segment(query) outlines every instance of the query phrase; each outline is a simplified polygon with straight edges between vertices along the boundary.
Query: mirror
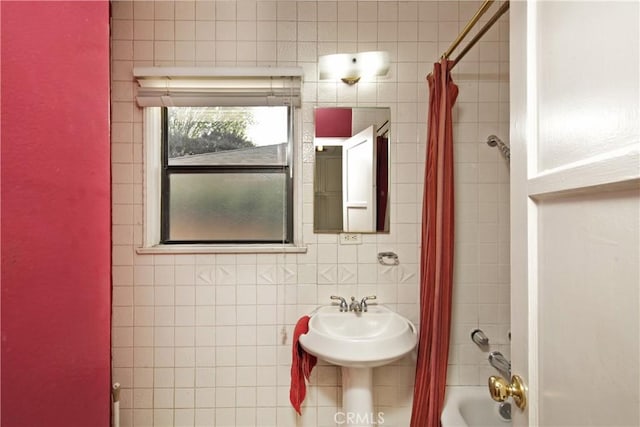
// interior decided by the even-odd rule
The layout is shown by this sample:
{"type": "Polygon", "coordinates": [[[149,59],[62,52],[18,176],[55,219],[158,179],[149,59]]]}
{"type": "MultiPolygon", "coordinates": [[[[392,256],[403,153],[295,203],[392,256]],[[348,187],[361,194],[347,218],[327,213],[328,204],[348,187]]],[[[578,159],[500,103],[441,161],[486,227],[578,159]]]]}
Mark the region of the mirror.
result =
{"type": "Polygon", "coordinates": [[[389,151],[390,109],[371,107],[339,107],[325,108],[317,107],[314,112],[315,133],[314,137],[315,159],[314,186],[314,233],[366,233],[389,232],[390,213],[389,188],[389,151]]]}

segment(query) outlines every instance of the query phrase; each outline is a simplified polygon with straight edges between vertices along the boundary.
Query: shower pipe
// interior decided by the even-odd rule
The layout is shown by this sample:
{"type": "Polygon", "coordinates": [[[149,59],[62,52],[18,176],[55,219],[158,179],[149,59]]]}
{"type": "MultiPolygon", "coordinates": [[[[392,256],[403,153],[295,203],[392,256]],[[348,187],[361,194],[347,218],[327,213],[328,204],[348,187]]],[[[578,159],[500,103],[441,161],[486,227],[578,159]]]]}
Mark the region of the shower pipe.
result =
{"type": "Polygon", "coordinates": [[[495,135],[489,135],[486,142],[490,147],[498,147],[498,148],[506,159],[510,162],[510,148],[508,145],[495,135]]]}

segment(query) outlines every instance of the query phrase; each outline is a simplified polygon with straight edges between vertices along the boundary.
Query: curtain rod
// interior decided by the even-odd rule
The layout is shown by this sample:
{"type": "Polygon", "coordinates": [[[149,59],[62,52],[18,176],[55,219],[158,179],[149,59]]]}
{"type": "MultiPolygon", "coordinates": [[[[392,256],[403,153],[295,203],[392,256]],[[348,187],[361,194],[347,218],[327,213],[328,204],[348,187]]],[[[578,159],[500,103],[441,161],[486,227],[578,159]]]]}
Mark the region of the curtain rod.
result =
{"type": "Polygon", "coordinates": [[[462,31],[446,51],[442,54],[442,58],[448,59],[451,54],[475,25],[482,16],[489,8],[494,1],[495,0],[485,0],[473,17],[471,18],[462,31]]]}
{"type": "Polygon", "coordinates": [[[509,1],[506,1],[487,22],[469,42],[460,53],[452,62],[450,69],[453,69],[457,64],[465,55],[482,37],[493,25],[510,7],[509,1]]]}

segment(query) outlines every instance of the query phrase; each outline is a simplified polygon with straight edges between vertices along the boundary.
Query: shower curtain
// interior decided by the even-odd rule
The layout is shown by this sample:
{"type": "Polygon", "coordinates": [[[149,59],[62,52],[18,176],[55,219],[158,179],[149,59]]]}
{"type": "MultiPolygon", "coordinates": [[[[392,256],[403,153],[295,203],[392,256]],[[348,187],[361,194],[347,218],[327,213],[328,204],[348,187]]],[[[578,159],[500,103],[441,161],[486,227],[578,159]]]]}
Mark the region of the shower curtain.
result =
{"type": "Polygon", "coordinates": [[[429,109],[427,150],[423,199],[423,208],[420,268],[420,327],[411,427],[436,427],[440,425],[440,416],[444,402],[449,346],[451,311],[453,264],[454,224],[453,151],[452,109],[458,93],[458,88],[451,79],[452,62],[441,58],[427,78],[429,87],[429,109]]]}

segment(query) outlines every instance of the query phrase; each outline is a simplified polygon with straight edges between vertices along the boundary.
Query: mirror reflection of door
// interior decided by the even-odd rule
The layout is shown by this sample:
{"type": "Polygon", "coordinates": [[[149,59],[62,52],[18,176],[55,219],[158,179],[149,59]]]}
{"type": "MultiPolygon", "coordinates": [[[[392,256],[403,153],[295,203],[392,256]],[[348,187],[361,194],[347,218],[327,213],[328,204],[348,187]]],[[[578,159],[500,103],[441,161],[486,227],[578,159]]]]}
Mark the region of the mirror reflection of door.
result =
{"type": "Polygon", "coordinates": [[[388,190],[390,109],[369,107],[339,107],[335,108],[315,108],[315,136],[314,141],[315,153],[314,190],[314,232],[321,233],[357,232],[362,233],[389,232],[389,203],[388,190]],[[355,136],[368,129],[368,139],[355,136]]]}
{"type": "Polygon", "coordinates": [[[343,144],[342,167],[343,176],[342,181],[343,192],[342,196],[343,230],[347,232],[365,232],[375,229],[377,216],[376,207],[376,181],[375,177],[376,169],[375,159],[376,157],[374,139],[374,126],[372,125],[348,139],[343,144]]]}

